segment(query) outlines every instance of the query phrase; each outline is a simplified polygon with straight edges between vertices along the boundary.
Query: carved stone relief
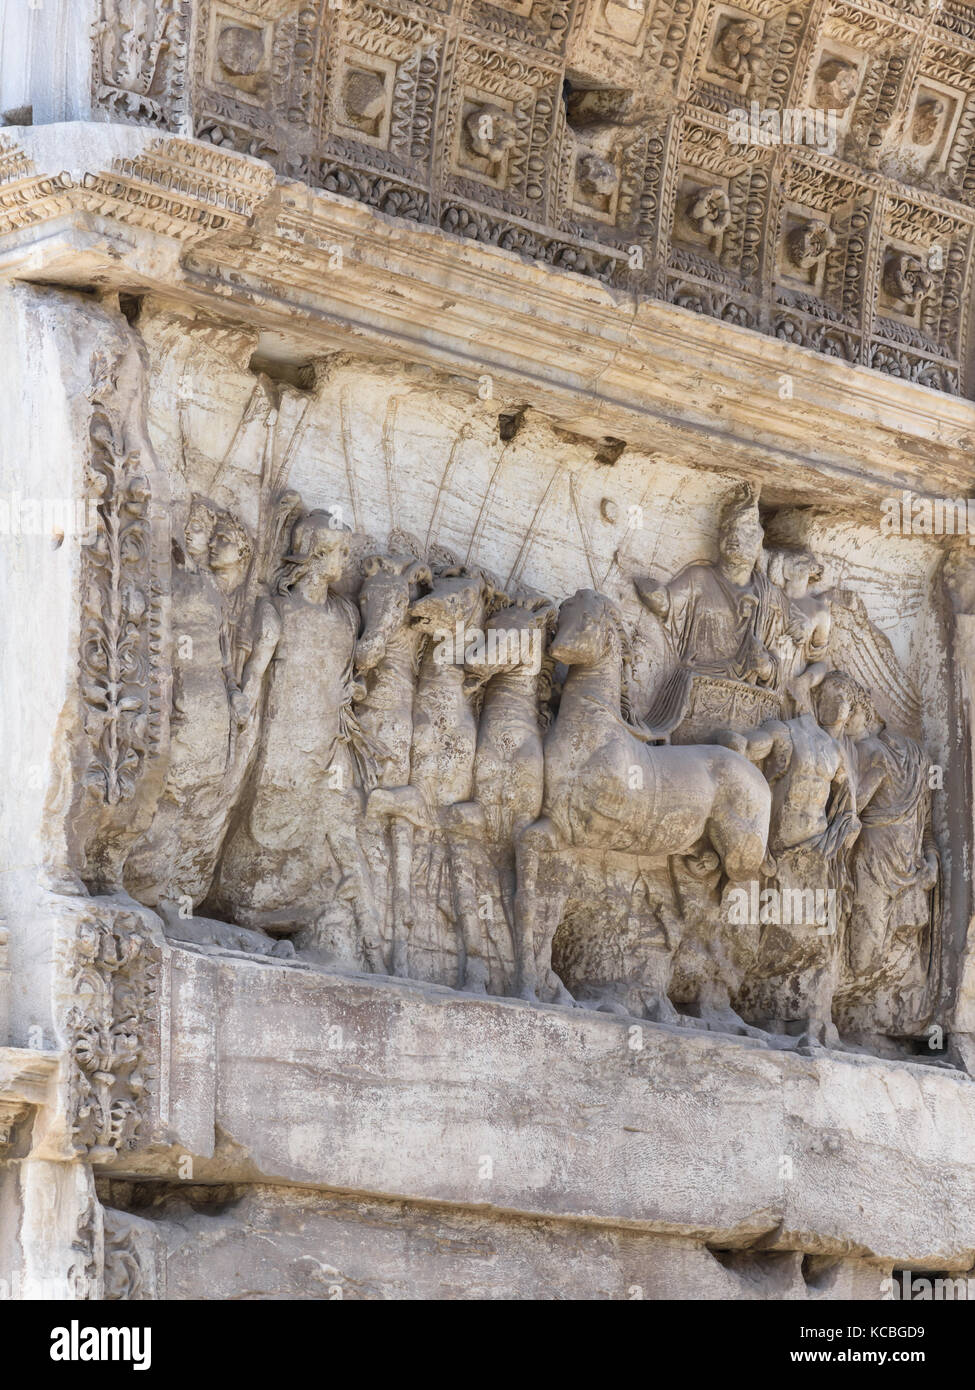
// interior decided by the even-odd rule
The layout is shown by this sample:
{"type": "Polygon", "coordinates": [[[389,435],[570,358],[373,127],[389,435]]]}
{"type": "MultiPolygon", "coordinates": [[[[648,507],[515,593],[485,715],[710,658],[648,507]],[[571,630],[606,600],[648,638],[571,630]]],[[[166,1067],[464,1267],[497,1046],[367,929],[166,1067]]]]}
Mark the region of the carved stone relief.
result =
{"type": "Polygon", "coordinates": [[[135,336],[117,328],[91,356],[89,444],[85,473],[88,508],[94,522],[92,539],[82,550],[80,688],[88,756],[72,818],[83,841],[81,876],[96,891],[119,886],[123,848],[141,828],[146,808],[144,789],[153,787],[168,746],[171,667],[162,646],[168,608],[164,529],[167,523],[157,472],[143,417],[143,360],[135,336]]]}
{"type": "MultiPolygon", "coordinates": [[[[431,395],[435,417],[455,418],[442,468],[408,502],[397,486],[396,450],[406,439],[417,390],[398,386],[373,424],[357,414],[351,375],[332,375],[333,431],[317,392],[259,378],[235,417],[223,397],[224,445],[196,411],[161,448],[174,488],[171,740],[166,775],[150,824],[126,854],[125,889],[160,915],[170,938],[206,950],[248,951],[346,970],[432,981],[467,991],[586,1006],[817,1044],[899,1037],[920,1035],[940,1006],[940,863],[933,826],[918,691],[842,565],[823,556],[775,514],[770,538],[753,488],[733,489],[717,520],[717,559],[649,571],[627,555],[622,503],[596,492],[598,524],[625,535],[604,570],[580,508],[578,474],[556,462],[520,544],[501,565],[480,560],[493,507],[509,505],[498,485],[510,441],[501,443],[478,510],[456,490],[457,456],[485,450],[485,415],[431,395]],[[589,578],[572,591],[572,564],[550,579],[533,555],[546,511],[565,487],[589,578]],[[365,493],[356,418],[375,438],[387,502],[365,493]],[[309,468],[308,444],[334,459],[324,474],[309,468]]],[[[218,332],[178,333],[158,314],[143,329],[166,374],[211,357],[218,332]]],[[[234,366],[226,389],[236,396],[246,380],[234,366]]]]}
{"type": "Polygon", "coordinates": [[[971,865],[975,567],[969,536],[911,527],[905,487],[945,489],[966,524],[972,425],[970,396],[975,159],[975,21],[962,0],[122,0],[47,0],[16,33],[45,34],[27,65],[57,79],[44,104],[0,108],[0,335],[10,379],[0,440],[0,587],[11,594],[0,629],[15,739],[0,829],[0,1297],[12,1249],[23,1291],[93,1299],[564,1296],[878,1297],[893,1267],[969,1267],[975,1013],[971,865]],[[87,513],[85,537],[8,528],[14,492],[55,481],[87,513]]]}
{"type": "Polygon", "coordinates": [[[64,1034],[70,1074],[66,1077],[71,1142],[93,1163],[103,1163],[134,1147],[139,1139],[150,1078],[147,1070],[154,1050],[149,1041],[159,1024],[155,1016],[155,992],[159,952],[154,940],[151,915],[137,909],[129,912],[104,899],[92,899],[88,908],[65,909],[61,917],[64,929],[61,946],[59,995],[67,1002],[59,1025],[64,1034]]]}
{"type": "Polygon", "coordinates": [[[111,113],[111,119],[129,119],[167,129],[177,129],[186,76],[187,7],[179,0],[100,0],[100,13],[93,30],[92,77],[94,101],[111,113]]]}

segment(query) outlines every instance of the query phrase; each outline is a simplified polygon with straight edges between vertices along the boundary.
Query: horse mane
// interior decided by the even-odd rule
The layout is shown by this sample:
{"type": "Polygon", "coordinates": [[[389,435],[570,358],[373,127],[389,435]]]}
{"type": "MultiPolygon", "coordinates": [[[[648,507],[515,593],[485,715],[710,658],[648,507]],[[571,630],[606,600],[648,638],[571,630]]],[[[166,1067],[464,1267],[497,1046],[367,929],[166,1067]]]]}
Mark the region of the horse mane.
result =
{"type": "Polygon", "coordinates": [[[496,577],[488,570],[479,565],[453,563],[444,567],[432,566],[434,574],[440,578],[472,578],[481,582],[483,599],[485,606],[484,615],[485,621],[507,607],[514,606],[516,602],[504,591],[496,577]]]}
{"type": "Polygon", "coordinates": [[[620,690],[620,713],[627,722],[634,722],[633,663],[634,665],[632,642],[621,612],[614,601],[603,595],[605,610],[612,623],[620,643],[622,668],[620,690]]]}

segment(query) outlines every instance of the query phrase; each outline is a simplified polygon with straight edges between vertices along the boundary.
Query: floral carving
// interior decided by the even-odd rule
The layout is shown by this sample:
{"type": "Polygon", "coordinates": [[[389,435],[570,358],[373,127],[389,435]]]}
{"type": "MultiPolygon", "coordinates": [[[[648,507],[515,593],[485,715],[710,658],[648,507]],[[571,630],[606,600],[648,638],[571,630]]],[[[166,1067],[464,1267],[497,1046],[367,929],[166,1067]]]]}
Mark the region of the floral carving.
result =
{"type": "Polygon", "coordinates": [[[86,732],[94,749],[85,780],[109,806],[131,797],[147,750],[149,561],[148,512],[149,486],[138,452],[128,446],[125,423],[114,400],[119,364],[101,356],[95,359],[90,437],[89,487],[97,516],[96,534],[87,552],[81,656],[82,691],[86,709],[86,732]]]}
{"type": "Polygon", "coordinates": [[[92,66],[93,97],[97,104],[107,108],[114,118],[134,119],[166,128],[174,128],[178,120],[177,106],[182,94],[185,63],[185,8],[181,0],[101,0],[100,14],[93,31],[92,66]]]}
{"type": "Polygon", "coordinates": [[[728,193],[724,188],[718,186],[706,189],[699,190],[691,197],[688,214],[691,221],[702,233],[708,236],[718,235],[730,226],[732,219],[731,203],[728,193]]]}
{"type": "Polygon", "coordinates": [[[911,126],[911,138],[914,143],[923,147],[932,144],[936,138],[941,121],[947,108],[945,101],[937,97],[917,102],[914,110],[911,126]]]}
{"type": "Polygon", "coordinates": [[[719,33],[714,48],[713,60],[716,69],[746,84],[751,81],[762,55],[761,43],[763,30],[762,22],[754,18],[728,20],[719,33]]]}
{"type": "Polygon", "coordinates": [[[495,105],[485,104],[470,112],[464,122],[465,142],[469,152],[496,165],[517,142],[517,125],[511,113],[495,105]]]}
{"type": "Polygon", "coordinates": [[[619,174],[612,162],[596,152],[586,152],[580,156],[577,165],[577,179],[580,190],[592,196],[609,197],[619,185],[619,174]]]}
{"type": "Polygon", "coordinates": [[[926,269],[920,258],[907,252],[895,252],[887,261],[884,269],[883,282],[886,292],[894,299],[898,300],[911,307],[918,305],[933,292],[934,278],[926,269]]]}
{"type": "Polygon", "coordinates": [[[842,114],[846,112],[855,98],[859,82],[859,70],[854,64],[838,58],[827,58],[820,66],[816,74],[814,85],[814,97],[816,104],[829,109],[833,109],[842,114]]]}
{"type": "Polygon", "coordinates": [[[72,1070],[70,1080],[72,1133],[76,1143],[87,1152],[92,1162],[105,1162],[133,1143],[141,1125],[140,1105],[145,1088],[144,1064],[146,1016],[154,981],[150,939],[137,913],[109,911],[88,913],[80,919],[68,953],[68,987],[74,1002],[66,1013],[64,1024],[72,1070]]]}
{"type": "Polygon", "coordinates": [[[823,258],[836,244],[836,237],[826,222],[819,219],[814,219],[794,227],[787,237],[786,243],[789,260],[796,268],[806,270],[819,263],[823,258]]]}

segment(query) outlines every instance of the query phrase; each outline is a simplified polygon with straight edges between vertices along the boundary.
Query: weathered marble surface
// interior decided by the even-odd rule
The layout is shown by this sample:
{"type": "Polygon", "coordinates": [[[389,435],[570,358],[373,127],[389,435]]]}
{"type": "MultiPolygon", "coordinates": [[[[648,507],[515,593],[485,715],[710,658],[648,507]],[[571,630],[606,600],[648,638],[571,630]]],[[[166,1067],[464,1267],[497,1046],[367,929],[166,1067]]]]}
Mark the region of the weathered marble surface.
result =
{"type": "Polygon", "coordinates": [[[680,1029],[561,1009],[539,1014],[519,1003],[458,998],[451,990],[357,980],[255,962],[209,960],[176,949],[162,972],[165,1050],[144,1140],[167,1143],[168,1152],[120,1157],[111,1170],[175,1178],[181,1155],[191,1154],[196,1180],[229,1183],[268,1180],[577,1220],[632,1223],[651,1233],[694,1235],[719,1248],[749,1245],[839,1255],[853,1250],[882,1262],[968,1269],[975,1261],[969,1213],[975,1194],[975,1173],[967,1140],[975,1113],[975,1088],[968,1077],[920,1063],[886,1062],[855,1056],[804,1057],[680,1029]]]}
{"type": "Polygon", "coordinates": [[[902,492],[965,499],[975,431],[970,375],[971,30],[959,6],[862,5],[766,15],[767,5],[628,6],[537,0],[399,6],[258,4],[144,3],[133,26],[112,5],[49,3],[0,30],[0,354],[6,375],[0,498],[87,505],[91,535],[41,510],[0,544],[0,714],[8,784],[0,824],[0,1276],[19,1297],[878,1297],[891,1266],[966,1271],[973,1266],[972,672],[975,565],[966,536],[881,535],[879,515],[902,492]],[[727,153],[716,123],[751,94],[798,101],[816,92],[843,108],[836,152],[727,153]],[[838,890],[838,935],[823,943],[725,932],[730,888],[809,881],[838,890]],[[436,663],[434,633],[454,619],[527,639],[502,672],[478,653],[436,663]],[[541,202],[529,190],[544,132],[554,136],[541,202]],[[666,794],[641,800],[634,767],[666,794]],[[693,40],[670,31],[693,8],[693,40]],[[423,122],[438,89],[443,120],[423,122]]]}
{"type": "Polygon", "coordinates": [[[770,7],[764,0],[745,0],[733,8],[712,0],[349,0],[340,4],[152,0],[130,15],[113,0],[27,0],[5,7],[0,84],[7,121],[103,120],[197,137],[218,150],[259,156],[284,178],[340,195],[395,218],[681,307],[942,390],[971,395],[972,75],[975,32],[965,3],[853,3],[770,7]]]}
{"type": "Polygon", "coordinates": [[[108,1254],[113,1286],[127,1297],[361,1300],[559,1300],[568,1296],[589,1300],[876,1300],[884,1295],[885,1267],[862,1259],[747,1250],[711,1250],[695,1241],[646,1234],[637,1230],[498,1216],[482,1209],[472,1212],[410,1202],[357,1200],[315,1189],[222,1185],[155,1189],[114,1181],[99,1185],[111,1226],[122,1238],[121,1256],[108,1254]],[[136,1217],[112,1209],[113,1200],[140,1211],[136,1217]]]}

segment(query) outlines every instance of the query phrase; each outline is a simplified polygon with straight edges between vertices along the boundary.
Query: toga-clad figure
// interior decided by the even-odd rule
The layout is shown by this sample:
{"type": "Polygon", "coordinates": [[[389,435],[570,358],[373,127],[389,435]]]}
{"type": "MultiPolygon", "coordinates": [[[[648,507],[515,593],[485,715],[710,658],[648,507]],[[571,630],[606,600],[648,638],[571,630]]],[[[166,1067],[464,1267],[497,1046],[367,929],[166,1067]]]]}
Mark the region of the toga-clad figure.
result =
{"type": "MultiPolygon", "coordinates": [[[[779,651],[781,637],[797,624],[786,595],[765,576],[761,565],[764,535],[755,492],[747,487],[723,510],[719,530],[719,557],[716,563],[695,563],[685,567],[672,581],[665,585],[647,577],[635,580],[638,595],[644,606],[658,618],[668,636],[679,664],[657,693],[643,721],[654,736],[666,737],[678,726],[687,711],[694,675],[712,676],[775,691],[782,689],[787,674],[779,651]]],[[[796,641],[803,635],[796,629],[796,641]]]]}

